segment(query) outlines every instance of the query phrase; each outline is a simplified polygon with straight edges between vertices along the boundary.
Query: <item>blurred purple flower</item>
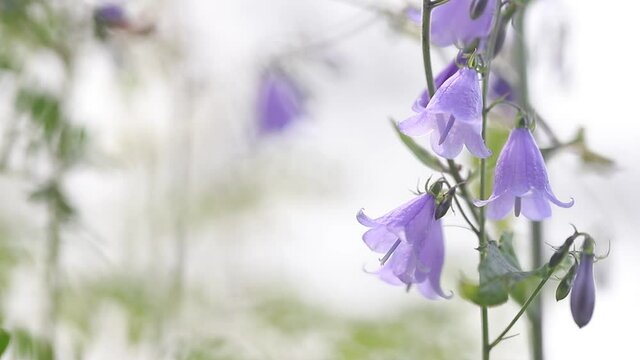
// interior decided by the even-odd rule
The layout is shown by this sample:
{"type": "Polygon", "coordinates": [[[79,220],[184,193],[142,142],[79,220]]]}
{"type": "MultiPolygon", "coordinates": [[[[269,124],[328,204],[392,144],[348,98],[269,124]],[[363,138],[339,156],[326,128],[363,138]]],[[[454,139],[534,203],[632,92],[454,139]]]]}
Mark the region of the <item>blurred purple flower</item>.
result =
{"type": "Polygon", "coordinates": [[[256,108],[257,112],[258,129],[259,133],[263,134],[280,132],[301,118],[305,111],[305,95],[294,79],[279,69],[275,68],[269,68],[264,72],[260,81],[256,108]]]}
{"type": "Polygon", "coordinates": [[[114,4],[105,4],[98,7],[94,10],[94,18],[97,23],[110,27],[115,27],[124,28],[128,26],[129,22],[126,14],[124,10],[121,6],[114,4]]]}
{"type": "Polygon", "coordinates": [[[571,292],[570,307],[575,323],[581,328],[588,324],[593,314],[595,305],[595,284],[593,270],[594,255],[593,253],[594,243],[591,238],[587,238],[584,243],[579,265],[574,283],[571,292]]]}
{"type": "Polygon", "coordinates": [[[434,218],[434,214],[436,202],[433,196],[427,193],[417,197],[379,218],[373,219],[366,216],[362,209],[357,215],[357,219],[361,224],[370,228],[363,236],[364,241],[372,251],[385,254],[381,260],[383,266],[377,273],[381,279],[393,285],[416,285],[422,295],[430,299],[449,298],[441,289],[440,279],[444,261],[444,242],[441,221],[434,218]]]}
{"type": "Polygon", "coordinates": [[[452,159],[459,155],[464,144],[473,155],[484,159],[492,154],[485,145],[481,135],[482,125],[482,95],[476,71],[465,67],[460,69],[445,81],[438,89],[431,100],[425,101],[428,97],[423,93],[413,106],[417,114],[399,123],[399,128],[404,134],[415,137],[427,135],[432,132],[431,137],[431,146],[434,152],[447,159],[452,159]]]}
{"type": "Polygon", "coordinates": [[[489,91],[490,96],[494,99],[502,98],[510,102],[513,102],[517,100],[517,95],[514,89],[510,83],[503,77],[496,73],[492,73],[490,84],[489,91]]]}
{"type": "Polygon", "coordinates": [[[422,23],[422,11],[420,8],[410,5],[409,5],[404,8],[403,12],[407,19],[414,23],[418,25],[422,23]]]}
{"type": "Polygon", "coordinates": [[[433,11],[431,21],[431,40],[435,45],[445,47],[443,46],[456,45],[462,48],[478,38],[483,39],[489,35],[495,11],[495,0],[488,0],[481,14],[475,19],[471,19],[471,7],[474,0],[450,0],[443,5],[436,7],[433,11]]]}
{"type": "Polygon", "coordinates": [[[525,127],[513,129],[498,158],[496,166],[493,192],[489,199],[475,201],[476,206],[488,206],[487,216],[491,219],[503,219],[513,207],[515,215],[519,217],[520,211],[527,219],[538,221],[552,216],[549,200],[558,206],[565,208],[571,207],[574,203],[573,199],[566,203],[559,200],[554,194],[551,189],[542,155],[529,129],[525,127]]]}

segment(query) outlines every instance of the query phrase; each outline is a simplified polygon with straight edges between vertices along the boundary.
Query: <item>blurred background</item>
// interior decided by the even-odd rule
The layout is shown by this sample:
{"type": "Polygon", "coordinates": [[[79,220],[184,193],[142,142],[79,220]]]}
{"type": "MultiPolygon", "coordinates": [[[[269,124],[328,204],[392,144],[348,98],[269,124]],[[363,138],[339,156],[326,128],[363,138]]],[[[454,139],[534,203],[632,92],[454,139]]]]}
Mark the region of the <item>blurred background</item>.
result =
{"type": "MultiPolygon", "coordinates": [[[[0,0],[0,320],[11,337],[7,359],[478,359],[480,349],[479,309],[459,297],[435,302],[384,283],[366,272],[376,270],[377,258],[360,240],[365,229],[355,221],[355,212],[364,207],[371,215],[381,215],[412,197],[412,189],[435,173],[419,163],[398,139],[388,119],[405,119],[424,84],[418,25],[411,19],[411,1],[355,0],[138,0],[105,2],[69,0],[0,0]]],[[[627,62],[635,56],[633,25],[639,6],[630,1],[536,0],[529,6],[526,23],[531,101],[562,141],[570,142],[584,126],[581,142],[558,153],[547,163],[554,190],[561,199],[576,198],[572,209],[557,209],[545,226],[545,242],[559,246],[575,225],[596,237],[598,255],[611,249],[609,258],[596,265],[598,292],[594,318],[581,330],[572,321],[567,300],[556,304],[551,285],[545,293],[547,359],[636,358],[635,326],[640,320],[636,228],[640,198],[636,180],[640,177],[636,89],[640,76],[627,62]]],[[[443,287],[455,291],[461,276],[474,277],[477,261],[476,240],[458,215],[445,220],[447,250],[443,287]]],[[[493,359],[529,359],[525,320],[511,332],[521,334],[503,343],[493,353],[493,359]]],[[[511,302],[489,313],[493,337],[507,324],[519,307],[511,302]]],[[[516,244],[526,265],[529,233],[525,219],[514,220],[516,244]]],[[[505,79],[515,78],[509,63],[510,36],[496,64],[505,79]]],[[[434,52],[435,71],[444,67],[457,51],[450,48],[434,52]]],[[[506,131],[509,123],[497,119],[491,126],[506,131]]]]}

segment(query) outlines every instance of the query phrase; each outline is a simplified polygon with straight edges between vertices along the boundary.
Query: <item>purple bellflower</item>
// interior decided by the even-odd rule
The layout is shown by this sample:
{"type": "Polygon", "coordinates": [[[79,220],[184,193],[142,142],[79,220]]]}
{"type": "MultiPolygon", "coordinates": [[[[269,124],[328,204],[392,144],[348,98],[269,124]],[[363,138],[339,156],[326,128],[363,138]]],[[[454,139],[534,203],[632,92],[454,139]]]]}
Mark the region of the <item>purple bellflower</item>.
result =
{"type": "Polygon", "coordinates": [[[129,26],[129,21],[124,9],[120,6],[115,4],[105,4],[98,7],[94,10],[94,17],[95,21],[106,26],[113,28],[125,28],[129,26]]]}
{"type": "Polygon", "coordinates": [[[589,323],[593,315],[595,304],[595,284],[593,270],[594,255],[593,250],[594,245],[592,238],[586,238],[576,275],[571,292],[570,306],[573,318],[576,324],[581,328],[589,323]]]}
{"type": "Polygon", "coordinates": [[[489,199],[475,201],[476,206],[488,206],[487,217],[495,220],[504,218],[513,208],[516,216],[522,214],[530,220],[539,221],[551,216],[550,202],[564,208],[571,207],[574,203],[573,198],[568,202],[562,202],[554,194],[551,189],[542,155],[530,131],[526,126],[513,129],[499,156],[496,165],[493,192],[489,199]]]}
{"type": "Polygon", "coordinates": [[[436,203],[433,195],[427,193],[418,196],[410,201],[381,217],[376,219],[372,219],[365,215],[362,209],[357,215],[357,219],[361,224],[370,228],[363,236],[363,240],[371,250],[378,253],[385,254],[381,259],[383,266],[377,273],[382,280],[393,285],[416,285],[421,294],[429,299],[446,298],[452,297],[441,290],[440,279],[444,261],[444,241],[441,221],[434,218],[436,203]]]}
{"type": "Polygon", "coordinates": [[[268,68],[263,74],[260,82],[256,107],[257,112],[258,130],[260,134],[278,133],[291,125],[302,117],[305,112],[305,96],[298,84],[289,76],[280,69],[272,68],[268,68]]]}
{"type": "Polygon", "coordinates": [[[448,159],[452,159],[459,155],[464,144],[473,155],[484,159],[492,154],[486,146],[481,136],[482,124],[482,96],[476,70],[463,67],[443,82],[434,94],[433,98],[427,101],[428,97],[423,93],[413,106],[414,111],[420,110],[417,114],[399,123],[398,127],[404,134],[415,137],[431,134],[431,147],[436,154],[448,159]]]}
{"type": "Polygon", "coordinates": [[[471,18],[471,8],[473,4],[481,3],[480,1],[466,0],[450,0],[446,3],[437,7],[433,10],[431,21],[431,41],[436,45],[442,47],[452,45],[456,45],[462,47],[471,43],[476,39],[485,39],[490,33],[495,11],[495,0],[490,0],[484,1],[484,7],[478,17],[474,19],[471,18]]]}

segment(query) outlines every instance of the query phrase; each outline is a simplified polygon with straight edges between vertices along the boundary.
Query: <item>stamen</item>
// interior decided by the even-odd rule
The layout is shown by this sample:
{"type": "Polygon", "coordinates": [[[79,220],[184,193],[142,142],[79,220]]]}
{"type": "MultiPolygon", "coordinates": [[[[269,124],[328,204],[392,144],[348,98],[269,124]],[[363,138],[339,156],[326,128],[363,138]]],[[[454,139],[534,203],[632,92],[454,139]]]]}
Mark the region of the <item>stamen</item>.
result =
{"type": "Polygon", "coordinates": [[[521,210],[521,197],[516,197],[515,200],[514,213],[516,217],[519,217],[521,210]]]}
{"type": "Polygon", "coordinates": [[[449,118],[449,119],[444,130],[441,134],[438,144],[439,145],[441,145],[446,139],[454,123],[455,119],[452,115],[449,118]]]}
{"type": "Polygon", "coordinates": [[[401,241],[400,239],[397,239],[388,252],[380,259],[379,260],[382,266],[383,265],[386,263],[387,259],[388,260],[399,245],[401,241]]]}

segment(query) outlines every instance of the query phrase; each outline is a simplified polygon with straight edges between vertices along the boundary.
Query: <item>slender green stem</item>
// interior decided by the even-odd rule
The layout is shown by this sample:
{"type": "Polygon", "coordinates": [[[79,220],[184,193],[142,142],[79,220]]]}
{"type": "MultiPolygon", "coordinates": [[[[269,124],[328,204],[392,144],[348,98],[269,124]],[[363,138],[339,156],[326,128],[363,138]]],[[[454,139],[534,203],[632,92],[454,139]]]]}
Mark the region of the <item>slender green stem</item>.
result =
{"type": "Polygon", "coordinates": [[[422,35],[421,39],[423,58],[426,79],[428,92],[431,98],[435,93],[435,87],[433,74],[431,61],[430,46],[430,22],[432,6],[430,0],[423,0],[422,17],[422,35]]]}
{"type": "MultiPolygon", "coordinates": [[[[527,6],[524,3],[519,9],[515,15],[514,27],[515,33],[515,56],[516,68],[518,76],[518,87],[521,107],[528,113],[532,113],[529,98],[529,92],[527,66],[527,52],[525,28],[525,23],[527,6]]],[[[528,314],[531,326],[531,347],[534,360],[544,360],[543,327],[543,308],[542,299],[540,298],[534,301],[528,314]]],[[[532,266],[536,268],[542,265],[543,241],[542,231],[542,222],[531,221],[531,246],[532,266]]],[[[540,123],[552,139],[555,145],[559,142],[543,119],[540,123]]]]}
{"type": "MultiPolygon", "coordinates": [[[[482,84],[483,113],[482,124],[482,137],[486,144],[486,139],[489,102],[488,95],[488,89],[490,74],[491,63],[494,55],[495,46],[501,21],[501,1],[495,1],[495,14],[493,26],[487,44],[485,58],[485,71],[482,84]]],[[[489,343],[488,320],[488,311],[487,307],[482,307],[483,341],[483,360],[489,360],[490,356],[491,347],[489,343]]],[[[479,220],[480,237],[479,241],[481,250],[480,252],[481,260],[486,254],[486,247],[487,243],[486,230],[486,212],[485,207],[481,207],[479,214],[480,222],[479,220]]],[[[485,199],[486,195],[486,159],[480,159],[480,199],[485,199]]]]}
{"type": "Polygon", "coordinates": [[[523,315],[531,304],[537,297],[539,293],[542,289],[553,273],[553,269],[549,269],[547,274],[541,281],[523,305],[519,311],[514,317],[504,330],[494,341],[490,343],[489,347],[490,349],[494,347],[501,341],[505,338],[506,335],[523,315]]]}

